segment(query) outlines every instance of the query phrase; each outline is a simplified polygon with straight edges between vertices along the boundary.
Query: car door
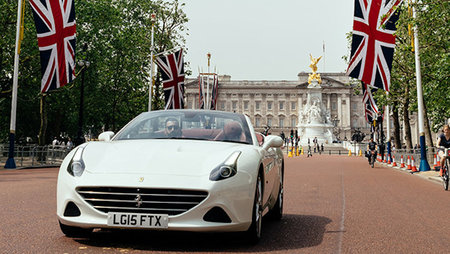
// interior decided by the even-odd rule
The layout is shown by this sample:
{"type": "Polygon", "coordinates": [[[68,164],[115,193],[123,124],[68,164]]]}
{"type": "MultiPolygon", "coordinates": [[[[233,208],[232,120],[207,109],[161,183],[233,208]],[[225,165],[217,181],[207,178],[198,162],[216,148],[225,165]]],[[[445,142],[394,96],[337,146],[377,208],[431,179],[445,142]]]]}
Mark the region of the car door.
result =
{"type": "Polygon", "coordinates": [[[273,200],[276,193],[276,191],[274,195],[274,187],[278,185],[278,182],[276,181],[278,173],[277,164],[276,160],[277,156],[276,149],[274,148],[269,148],[269,149],[265,151],[263,158],[264,176],[265,181],[264,184],[265,184],[264,189],[264,204],[276,202],[273,200]]]}

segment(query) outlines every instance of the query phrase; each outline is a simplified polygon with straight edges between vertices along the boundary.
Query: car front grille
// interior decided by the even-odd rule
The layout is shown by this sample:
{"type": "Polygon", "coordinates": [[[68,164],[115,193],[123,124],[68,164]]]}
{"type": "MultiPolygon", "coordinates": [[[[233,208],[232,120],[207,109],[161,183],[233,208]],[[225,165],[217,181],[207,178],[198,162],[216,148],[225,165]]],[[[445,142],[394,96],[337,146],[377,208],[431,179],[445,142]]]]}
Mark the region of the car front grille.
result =
{"type": "Polygon", "coordinates": [[[81,187],[76,190],[83,198],[87,202],[96,209],[105,213],[112,212],[147,213],[160,214],[177,215],[185,212],[196,206],[206,198],[208,194],[206,191],[186,190],[166,189],[133,188],[113,187],[81,187]]]}

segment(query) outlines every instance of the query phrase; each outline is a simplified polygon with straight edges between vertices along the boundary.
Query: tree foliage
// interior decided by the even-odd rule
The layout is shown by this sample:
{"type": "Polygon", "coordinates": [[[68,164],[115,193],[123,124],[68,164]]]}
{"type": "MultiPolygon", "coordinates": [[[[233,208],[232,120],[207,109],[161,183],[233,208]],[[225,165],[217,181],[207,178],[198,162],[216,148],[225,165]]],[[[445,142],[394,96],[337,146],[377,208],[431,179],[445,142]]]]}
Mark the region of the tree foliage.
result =
{"type": "MultiPolygon", "coordinates": [[[[85,60],[90,62],[90,67],[83,69],[77,66],[77,77],[73,83],[45,95],[46,113],[48,122],[46,142],[59,135],[75,137],[77,132],[80,98],[81,77],[84,73],[84,116],[83,131],[95,136],[104,129],[116,131],[136,115],[147,110],[148,98],[152,22],[150,18],[151,13],[155,13],[157,18],[155,26],[155,53],[185,44],[184,37],[187,31],[185,24],[188,20],[182,9],[184,5],[175,0],[170,2],[159,0],[150,1],[130,0],[99,0],[95,1],[77,0],[75,4],[77,36],[76,61],[85,60]]],[[[29,137],[37,140],[40,124],[40,83],[41,78],[39,54],[34,23],[30,6],[26,0],[25,23],[25,30],[20,59],[16,136],[19,140],[29,137]]],[[[17,0],[5,0],[0,3],[0,80],[0,142],[6,140],[9,128],[12,79],[14,56],[17,4],[17,0]]],[[[160,91],[154,99],[155,103],[153,108],[160,108],[162,99],[160,91]]]]}

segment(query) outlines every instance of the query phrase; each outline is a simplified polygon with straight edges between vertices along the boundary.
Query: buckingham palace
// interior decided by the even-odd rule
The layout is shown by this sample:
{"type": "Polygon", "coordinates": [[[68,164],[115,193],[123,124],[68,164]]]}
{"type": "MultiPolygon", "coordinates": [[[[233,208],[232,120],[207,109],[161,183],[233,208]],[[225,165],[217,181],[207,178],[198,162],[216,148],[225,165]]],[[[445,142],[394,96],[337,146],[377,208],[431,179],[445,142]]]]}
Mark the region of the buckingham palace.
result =
{"type": "MultiPolygon", "coordinates": [[[[216,110],[236,112],[245,114],[250,117],[256,131],[262,131],[267,126],[271,127],[270,133],[277,134],[282,132],[287,133],[292,129],[296,129],[299,122],[299,116],[302,111],[307,99],[308,73],[300,72],[297,80],[261,81],[234,80],[228,75],[220,75],[218,81],[219,86],[216,110]]],[[[367,133],[370,126],[365,122],[362,94],[351,85],[349,78],[345,73],[320,73],[322,80],[321,88],[324,107],[330,112],[331,120],[335,127],[333,131],[335,136],[340,139],[350,138],[352,130],[359,129],[367,133]]],[[[198,79],[187,78],[185,82],[185,90],[186,108],[193,109],[199,108],[199,83],[198,79]]]]}

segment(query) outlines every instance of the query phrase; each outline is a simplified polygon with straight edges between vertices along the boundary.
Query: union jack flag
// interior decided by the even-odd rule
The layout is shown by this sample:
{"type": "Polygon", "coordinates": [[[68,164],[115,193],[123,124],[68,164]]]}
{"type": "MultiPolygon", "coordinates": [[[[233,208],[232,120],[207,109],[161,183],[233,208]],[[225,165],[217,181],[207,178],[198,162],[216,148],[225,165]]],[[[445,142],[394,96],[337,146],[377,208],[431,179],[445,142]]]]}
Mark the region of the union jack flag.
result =
{"type": "Polygon", "coordinates": [[[203,80],[203,76],[199,76],[198,78],[199,90],[199,107],[200,109],[204,109],[204,103],[205,105],[204,97],[203,80]]]}
{"type": "Polygon", "coordinates": [[[373,88],[369,86],[363,82],[362,84],[363,96],[363,101],[365,109],[365,117],[366,121],[370,124],[372,124],[375,119],[376,121],[378,114],[378,108],[372,94],[376,92],[377,88],[373,88]]]}
{"type": "Polygon", "coordinates": [[[44,93],[62,87],[68,83],[72,82],[75,77],[75,54],[76,32],[75,9],[73,0],[29,0],[32,9],[37,33],[38,44],[40,52],[41,68],[42,77],[41,84],[41,92],[44,93]]]}
{"type": "Polygon", "coordinates": [[[180,109],[184,108],[184,102],[183,98],[184,92],[184,67],[183,50],[181,49],[173,54],[158,56],[156,59],[156,63],[160,69],[162,80],[165,98],[165,109],[180,109]]]}
{"type": "Polygon", "coordinates": [[[216,109],[217,105],[216,106],[218,94],[218,79],[217,75],[214,75],[213,82],[211,98],[211,109],[214,110],[216,109]]]}
{"type": "Polygon", "coordinates": [[[369,85],[389,91],[392,63],[395,45],[395,38],[394,33],[396,30],[395,23],[398,18],[398,14],[395,10],[401,4],[402,0],[355,0],[355,4],[352,41],[351,57],[347,72],[347,75],[360,80],[369,85]]]}

